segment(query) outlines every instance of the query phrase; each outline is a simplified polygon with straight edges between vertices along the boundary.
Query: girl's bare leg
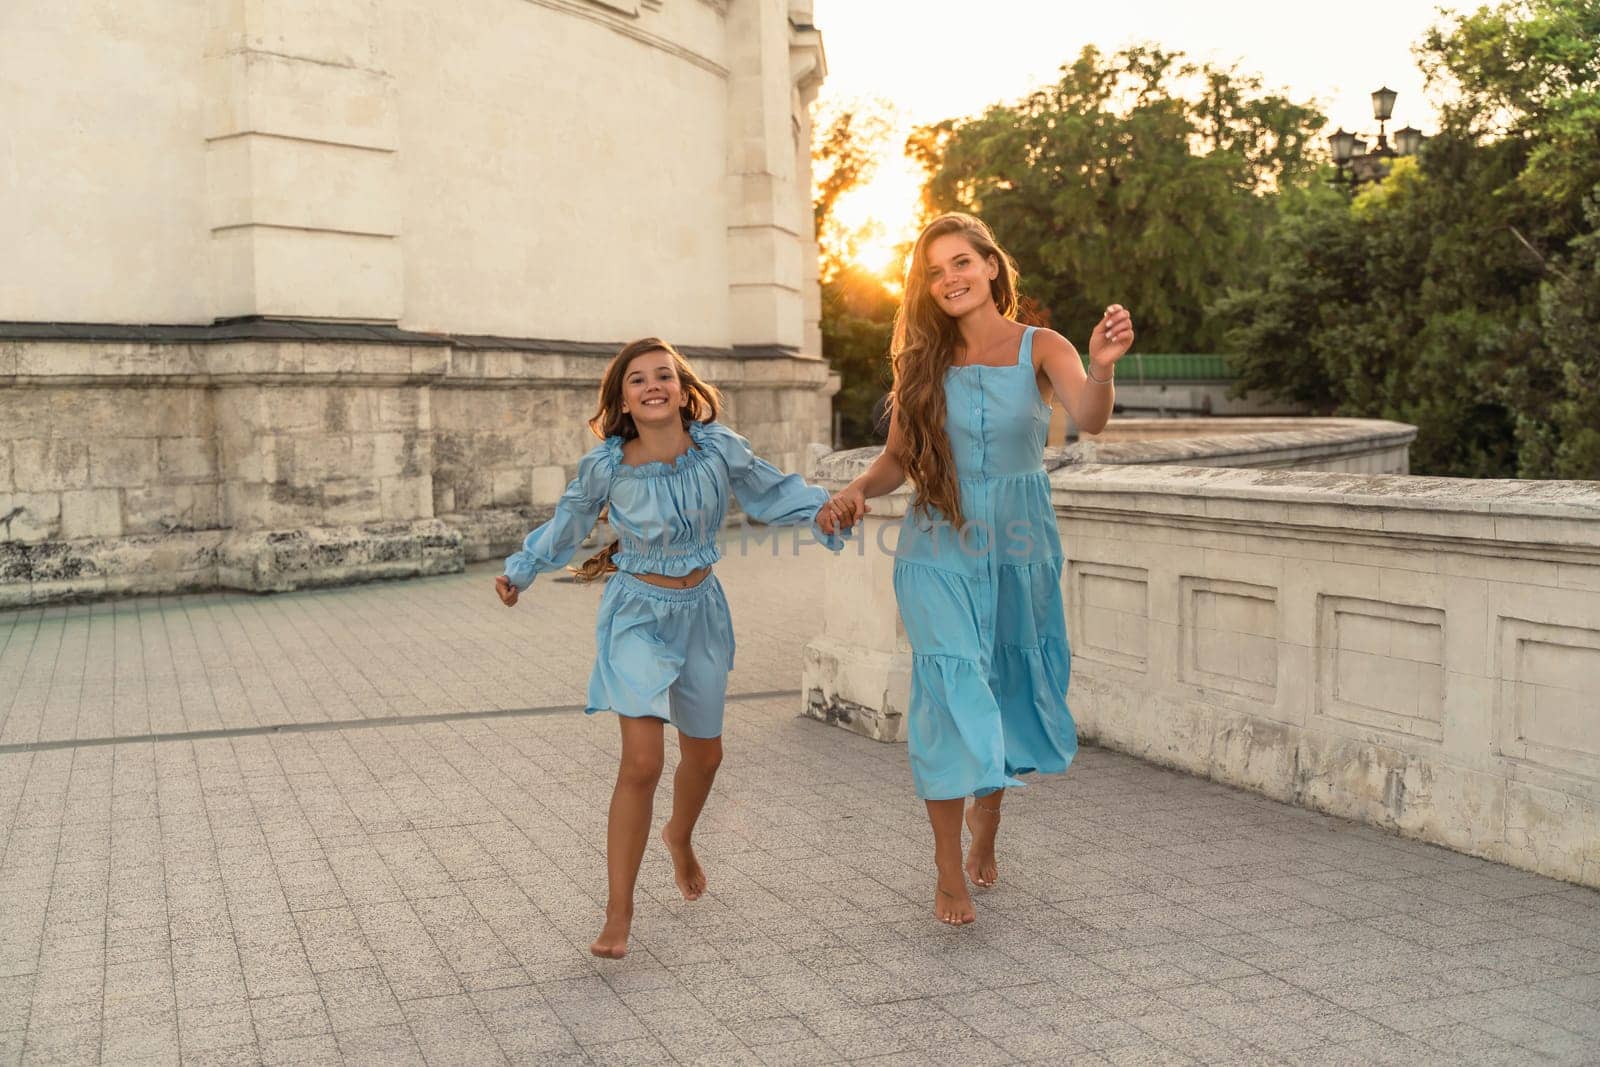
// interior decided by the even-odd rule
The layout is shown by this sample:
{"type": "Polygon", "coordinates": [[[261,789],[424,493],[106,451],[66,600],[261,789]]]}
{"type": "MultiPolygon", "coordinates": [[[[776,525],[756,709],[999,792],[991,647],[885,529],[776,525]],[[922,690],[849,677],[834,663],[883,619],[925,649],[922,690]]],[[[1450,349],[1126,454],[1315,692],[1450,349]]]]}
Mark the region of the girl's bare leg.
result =
{"type": "Polygon", "coordinates": [[[712,785],[722,758],[721,737],[705,739],[691,737],[679,732],[680,759],[674,778],[672,816],[663,828],[662,837],[671,854],[676,882],[685,900],[697,900],[706,890],[707,878],[692,848],[691,837],[712,785]]]}
{"type": "Polygon", "coordinates": [[[660,719],[619,716],[622,739],[621,761],[609,811],[607,838],[608,896],[604,928],[590,947],[593,955],[616,959],[625,957],[632,916],[635,883],[651,826],[654,795],[663,765],[663,723],[660,719]]]}
{"type": "Polygon", "coordinates": [[[935,839],[935,860],[938,873],[934,913],[940,921],[953,925],[963,925],[975,921],[975,910],[968,890],[962,865],[961,828],[965,798],[947,800],[926,800],[926,804],[935,839]]]}
{"type": "Polygon", "coordinates": [[[995,844],[1000,818],[1000,810],[1005,790],[998,790],[981,798],[974,798],[966,811],[966,824],[972,836],[965,867],[966,873],[978,887],[987,887],[994,885],[998,877],[995,844]]]}

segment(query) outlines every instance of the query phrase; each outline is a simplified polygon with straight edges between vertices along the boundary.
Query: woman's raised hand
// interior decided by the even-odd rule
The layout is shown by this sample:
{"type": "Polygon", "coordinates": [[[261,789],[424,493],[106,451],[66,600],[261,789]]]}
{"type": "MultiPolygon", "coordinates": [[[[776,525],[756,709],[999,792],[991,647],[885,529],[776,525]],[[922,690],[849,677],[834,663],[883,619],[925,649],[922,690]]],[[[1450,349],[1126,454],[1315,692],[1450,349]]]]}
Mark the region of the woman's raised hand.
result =
{"type": "Polygon", "coordinates": [[[503,604],[508,607],[515,606],[519,597],[519,591],[505,574],[495,578],[495,586],[496,592],[503,604]]]}
{"type": "Polygon", "coordinates": [[[862,491],[851,485],[835,494],[824,504],[817,517],[818,526],[828,535],[852,529],[870,510],[862,491]]]}
{"type": "Polygon", "coordinates": [[[1130,349],[1135,337],[1130,311],[1120,305],[1115,304],[1108,306],[1103,317],[1094,327],[1089,344],[1089,353],[1091,364],[1103,371],[1112,368],[1130,349]]]}

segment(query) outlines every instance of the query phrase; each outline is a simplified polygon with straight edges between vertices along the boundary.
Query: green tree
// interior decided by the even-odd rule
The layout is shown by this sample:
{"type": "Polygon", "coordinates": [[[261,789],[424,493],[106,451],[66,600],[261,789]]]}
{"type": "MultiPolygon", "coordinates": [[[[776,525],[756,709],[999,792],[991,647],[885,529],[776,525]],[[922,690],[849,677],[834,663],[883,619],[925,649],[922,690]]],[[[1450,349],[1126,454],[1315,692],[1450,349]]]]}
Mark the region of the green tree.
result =
{"type": "Polygon", "coordinates": [[[1206,304],[1220,288],[1242,282],[1266,252],[1263,242],[1276,189],[1299,180],[1312,169],[1311,140],[1325,120],[1312,108],[1263,91],[1261,81],[1234,70],[1188,62],[1180,54],[1145,45],[1105,56],[1090,46],[1062,70],[1061,80],[1012,105],[996,105],[976,119],[935,124],[913,131],[906,150],[930,171],[924,204],[928,211],[965,210],[981,215],[1018,262],[1027,292],[1066,329],[1087,327],[1113,299],[1136,309],[1143,346],[1153,350],[1212,350],[1221,334],[1205,313],[1206,304]]]}
{"type": "Polygon", "coordinates": [[[892,127],[893,117],[889,105],[880,101],[855,101],[831,106],[820,106],[814,118],[814,128],[818,130],[812,149],[814,222],[820,257],[820,275],[825,284],[855,259],[861,241],[870,235],[866,230],[849,228],[840,221],[835,210],[841,197],[871,178],[892,127]]]}
{"type": "Polygon", "coordinates": [[[1412,463],[1418,472],[1467,476],[1600,477],[1600,401],[1593,384],[1600,373],[1600,284],[1595,265],[1596,201],[1600,178],[1600,112],[1593,107],[1600,78],[1600,6],[1592,0],[1519,0],[1448,19],[1428,34],[1418,51],[1432,80],[1451,83],[1456,97],[1417,161],[1400,161],[1389,176],[1348,203],[1316,187],[1281,198],[1282,211],[1269,234],[1275,258],[1254,282],[1233,289],[1213,307],[1246,388],[1261,388],[1308,402],[1321,412],[1396,418],[1420,427],[1412,463]]]}
{"type": "Polygon", "coordinates": [[[874,425],[874,408],[892,386],[889,346],[893,320],[900,300],[886,288],[881,279],[847,263],[822,288],[822,318],[823,352],[831,367],[841,375],[841,388],[835,399],[835,410],[840,414],[840,447],[860,447],[880,440],[874,425]]]}
{"type": "Polygon", "coordinates": [[[824,356],[841,378],[841,388],[834,401],[840,424],[841,447],[858,447],[875,442],[873,409],[892,384],[888,352],[893,319],[899,302],[880,279],[854,265],[857,248],[868,233],[842,225],[835,210],[841,196],[870,179],[891,127],[893,117],[886,104],[858,102],[819,112],[814,126],[820,131],[813,148],[814,183],[813,201],[819,248],[821,284],[821,328],[824,356]]]}

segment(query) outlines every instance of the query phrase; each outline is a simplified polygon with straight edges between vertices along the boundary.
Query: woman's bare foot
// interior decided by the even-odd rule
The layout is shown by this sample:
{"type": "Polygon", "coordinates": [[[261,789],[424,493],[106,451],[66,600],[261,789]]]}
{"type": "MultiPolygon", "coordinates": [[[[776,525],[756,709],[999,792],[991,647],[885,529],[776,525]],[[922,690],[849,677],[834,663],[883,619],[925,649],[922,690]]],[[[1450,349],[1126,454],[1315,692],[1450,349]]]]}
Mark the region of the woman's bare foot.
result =
{"type": "Polygon", "coordinates": [[[965,865],[966,874],[976,886],[985,888],[993,886],[999,880],[995,852],[995,843],[1000,817],[1000,807],[986,805],[980,800],[975,799],[966,809],[965,821],[972,838],[965,865]]]}
{"type": "Polygon", "coordinates": [[[950,925],[964,925],[974,922],[976,917],[974,906],[958,862],[938,863],[938,875],[934,908],[934,914],[940,921],[950,925]]]}
{"type": "Polygon", "coordinates": [[[694,852],[688,835],[678,836],[670,820],[663,828],[662,838],[668,849],[672,859],[675,881],[684,899],[688,901],[698,900],[706,890],[707,878],[694,852]]]}
{"type": "Polygon", "coordinates": [[[631,911],[619,914],[608,911],[605,924],[600,934],[591,945],[591,953],[598,957],[613,959],[621,959],[627,954],[627,945],[631,924],[631,911]]]}

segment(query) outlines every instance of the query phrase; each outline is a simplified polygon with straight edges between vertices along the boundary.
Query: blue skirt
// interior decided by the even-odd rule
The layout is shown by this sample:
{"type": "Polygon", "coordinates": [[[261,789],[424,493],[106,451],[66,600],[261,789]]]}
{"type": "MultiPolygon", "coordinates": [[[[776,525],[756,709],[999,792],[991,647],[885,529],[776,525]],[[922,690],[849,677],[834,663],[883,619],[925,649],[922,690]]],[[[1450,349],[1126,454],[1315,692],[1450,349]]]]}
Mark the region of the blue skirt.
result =
{"type": "Polygon", "coordinates": [[[714,574],[687,590],[653,586],[624,571],[610,576],[598,612],[596,635],[597,657],[588,686],[586,713],[609,710],[630,718],[652,717],[673,723],[681,733],[705,740],[722,735],[728,673],[733,666],[735,646],[731,619],[724,592],[714,574]]]}
{"type": "Polygon", "coordinates": [[[1021,784],[1016,775],[1032,771],[1058,773],[1066,770],[1077,750],[1076,728],[1066,702],[1071,656],[1066,632],[1061,583],[1063,556],[1044,472],[961,482],[962,505],[971,525],[962,533],[913,513],[902,523],[893,582],[904,628],[914,653],[907,727],[911,767],[918,797],[939,800],[982,795],[1021,784]]]}

